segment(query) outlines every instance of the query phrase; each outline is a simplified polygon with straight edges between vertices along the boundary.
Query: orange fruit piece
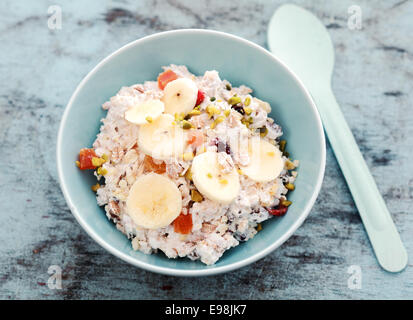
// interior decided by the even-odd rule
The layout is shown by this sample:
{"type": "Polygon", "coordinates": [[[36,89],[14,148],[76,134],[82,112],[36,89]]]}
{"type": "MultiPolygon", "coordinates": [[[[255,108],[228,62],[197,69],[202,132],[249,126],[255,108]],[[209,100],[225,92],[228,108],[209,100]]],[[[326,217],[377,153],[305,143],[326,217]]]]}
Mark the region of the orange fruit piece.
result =
{"type": "Polygon", "coordinates": [[[83,148],[82,148],[79,153],[79,169],[84,170],[90,169],[94,169],[96,168],[92,163],[92,158],[97,156],[94,151],[93,149],[83,148]]]}
{"type": "Polygon", "coordinates": [[[178,79],[178,77],[176,73],[175,73],[171,70],[167,70],[160,74],[159,75],[157,79],[159,88],[162,90],[163,90],[168,83],[174,80],[178,79]]]}
{"type": "Polygon", "coordinates": [[[143,162],[145,172],[153,172],[159,174],[165,173],[166,171],[166,166],[165,162],[163,162],[160,164],[156,164],[151,156],[146,155],[143,162]]]}
{"type": "Polygon", "coordinates": [[[193,225],[192,219],[192,215],[191,214],[187,214],[185,215],[181,213],[174,221],[173,224],[175,233],[176,232],[182,234],[187,234],[191,233],[193,225]]]}

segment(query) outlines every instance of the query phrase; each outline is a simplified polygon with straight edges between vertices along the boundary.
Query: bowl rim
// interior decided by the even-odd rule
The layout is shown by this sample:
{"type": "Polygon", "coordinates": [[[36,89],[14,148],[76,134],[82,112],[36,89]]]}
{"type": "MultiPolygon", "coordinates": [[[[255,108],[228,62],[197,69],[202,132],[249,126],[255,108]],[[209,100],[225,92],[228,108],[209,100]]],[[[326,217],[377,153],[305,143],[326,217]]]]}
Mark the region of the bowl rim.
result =
{"type": "Polygon", "coordinates": [[[320,191],[325,172],[326,154],[326,148],[325,137],[321,119],[315,104],[309,92],[301,81],[287,65],[274,55],[264,48],[246,39],[224,32],[212,30],[200,29],[178,29],[153,34],[138,39],[128,43],[107,56],[98,63],[81,81],[76,88],[69,101],[64,111],[60,124],[57,139],[56,154],[59,183],[65,199],[72,213],[78,222],[82,227],[98,244],[117,257],[133,265],[148,271],[167,275],[178,276],[203,276],[220,274],[240,268],[252,263],[264,257],[273,251],[285,242],[302,224],[311,210],[320,191]],[[182,270],[165,267],[156,266],[152,264],[138,260],[122,252],[107,242],[91,229],[79,213],[74,205],[64,180],[61,153],[63,133],[70,110],[75,99],[84,86],[89,80],[103,65],[122,52],[132,47],[154,39],[166,37],[173,34],[188,34],[191,33],[199,33],[216,35],[240,42],[254,48],[272,59],[284,68],[287,72],[297,83],[307,99],[315,116],[320,137],[321,155],[320,171],[311,197],[299,218],[281,237],[263,250],[243,260],[223,266],[198,270],[182,270]]]}

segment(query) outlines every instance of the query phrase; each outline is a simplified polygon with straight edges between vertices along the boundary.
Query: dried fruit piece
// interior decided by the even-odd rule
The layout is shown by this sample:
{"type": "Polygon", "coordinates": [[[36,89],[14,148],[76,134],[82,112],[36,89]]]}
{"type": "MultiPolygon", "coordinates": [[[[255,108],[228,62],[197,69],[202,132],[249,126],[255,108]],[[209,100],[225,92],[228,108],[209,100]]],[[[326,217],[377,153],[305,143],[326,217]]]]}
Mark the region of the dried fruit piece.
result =
{"type": "Polygon", "coordinates": [[[195,148],[203,144],[204,142],[204,134],[199,130],[192,130],[188,132],[188,145],[190,145],[195,148]]]}
{"type": "Polygon", "coordinates": [[[176,233],[185,234],[189,234],[192,230],[193,224],[192,220],[192,216],[193,215],[189,214],[184,215],[182,212],[173,222],[174,230],[176,233]]]}
{"type": "Polygon", "coordinates": [[[274,208],[266,208],[267,211],[272,215],[277,216],[281,216],[285,215],[288,209],[288,207],[284,206],[281,204],[274,208]]]}
{"type": "Polygon", "coordinates": [[[158,81],[158,85],[161,90],[163,90],[168,83],[179,78],[178,77],[172,70],[166,70],[166,71],[160,74],[159,75],[157,81],[158,81]]]}
{"type": "Polygon", "coordinates": [[[197,106],[201,104],[204,101],[205,95],[202,91],[198,90],[198,92],[196,104],[197,106]]]}
{"type": "Polygon", "coordinates": [[[97,166],[93,165],[92,160],[93,158],[97,158],[97,156],[94,151],[94,150],[90,148],[91,149],[86,148],[82,148],[79,153],[79,169],[84,170],[91,169],[95,169],[96,167],[97,166]]]}
{"type": "Polygon", "coordinates": [[[166,166],[165,162],[161,162],[160,164],[156,164],[151,156],[146,155],[144,159],[143,164],[144,172],[154,172],[160,174],[165,173],[166,171],[166,166]]]}
{"type": "Polygon", "coordinates": [[[242,115],[245,115],[245,112],[243,107],[238,105],[233,105],[232,108],[236,111],[242,115]]]}

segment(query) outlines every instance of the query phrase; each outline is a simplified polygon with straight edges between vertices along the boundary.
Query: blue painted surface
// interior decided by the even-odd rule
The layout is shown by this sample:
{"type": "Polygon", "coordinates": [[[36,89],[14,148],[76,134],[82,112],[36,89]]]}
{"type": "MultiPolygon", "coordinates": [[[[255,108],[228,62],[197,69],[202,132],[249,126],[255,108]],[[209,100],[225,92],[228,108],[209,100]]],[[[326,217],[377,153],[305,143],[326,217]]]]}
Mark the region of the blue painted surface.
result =
{"type": "MultiPolygon", "coordinates": [[[[1,1],[0,7],[3,14],[0,20],[0,155],[0,220],[0,299],[42,298],[54,299],[65,298],[187,298],[252,298],[261,299],[300,298],[339,299],[362,298],[413,298],[413,271],[411,263],[401,274],[389,274],[381,270],[376,261],[361,222],[331,150],[328,148],[326,175],[320,196],[308,219],[289,241],[267,257],[234,273],[204,278],[182,279],[154,274],[136,268],[114,257],[99,246],[82,230],[69,211],[58,186],[55,159],[55,150],[57,130],[64,107],[79,81],[103,58],[126,43],[148,34],[171,29],[192,27],[216,29],[241,36],[265,47],[266,27],[272,13],[283,1],[266,1],[260,0],[229,2],[214,0],[202,3],[186,0],[115,2],[90,1],[87,5],[82,1],[61,2],[63,22],[61,31],[47,29],[49,1],[1,1]],[[62,290],[52,290],[47,287],[49,265],[58,265],[63,269],[62,290]],[[362,277],[361,289],[349,289],[347,269],[352,265],[360,265],[362,277]]],[[[411,41],[413,1],[359,1],[363,15],[363,30],[347,29],[348,8],[353,1],[329,1],[325,6],[308,1],[294,1],[315,13],[329,29],[336,49],[336,67],[333,82],[335,94],[393,216],[409,255],[413,257],[413,244],[411,207],[413,196],[413,148],[413,111],[411,107],[413,83],[413,45],[411,41]]]]}

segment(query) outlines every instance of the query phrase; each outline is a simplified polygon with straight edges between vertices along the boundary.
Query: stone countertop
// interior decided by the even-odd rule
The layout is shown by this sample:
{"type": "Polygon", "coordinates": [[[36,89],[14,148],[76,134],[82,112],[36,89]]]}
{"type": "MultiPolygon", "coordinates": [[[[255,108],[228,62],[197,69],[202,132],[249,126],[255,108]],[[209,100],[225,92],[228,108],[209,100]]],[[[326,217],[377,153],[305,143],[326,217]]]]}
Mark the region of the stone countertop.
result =
{"type": "MultiPolygon", "coordinates": [[[[265,258],[236,272],[203,278],[177,278],[155,274],[138,269],[112,256],[91,239],[75,220],[66,204],[58,184],[55,160],[56,135],[63,110],[78,83],[101,59],[128,42],[149,34],[179,28],[208,28],[227,32],[246,38],[266,47],[266,28],[273,11],[285,1],[255,0],[229,1],[214,0],[206,1],[179,0],[154,1],[54,1],[62,10],[62,29],[50,30],[47,25],[49,1],[1,1],[0,34],[0,220],[0,299],[100,299],[203,299],[207,298],[230,299],[330,299],[413,298],[413,269],[411,264],[400,274],[388,274],[379,267],[356,209],[330,146],[327,151],[327,166],[322,190],[308,219],[284,245],[265,258]],[[51,264],[62,268],[62,289],[50,289],[47,284],[51,264]],[[361,288],[348,285],[350,270],[361,270],[361,288]]],[[[412,208],[413,190],[413,112],[412,104],[413,74],[413,1],[356,1],[362,10],[362,30],[351,30],[347,27],[348,9],[354,2],[336,0],[323,5],[312,1],[293,1],[315,13],[329,29],[336,49],[336,62],[333,85],[336,96],[390,210],[409,254],[413,256],[412,208]]]]}

